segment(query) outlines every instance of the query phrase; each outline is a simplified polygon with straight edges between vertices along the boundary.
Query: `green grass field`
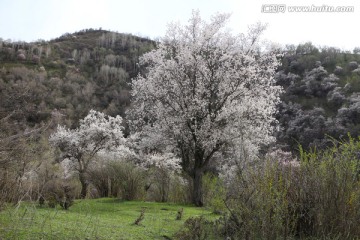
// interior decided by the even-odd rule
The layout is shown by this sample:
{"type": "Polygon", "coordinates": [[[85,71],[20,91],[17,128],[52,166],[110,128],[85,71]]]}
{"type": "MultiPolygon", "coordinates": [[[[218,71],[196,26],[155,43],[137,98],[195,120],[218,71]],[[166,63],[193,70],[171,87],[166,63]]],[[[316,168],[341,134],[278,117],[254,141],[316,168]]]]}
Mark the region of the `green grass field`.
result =
{"type": "Polygon", "coordinates": [[[0,240],[11,239],[86,239],[118,239],[134,239],[138,240],[143,239],[169,239],[178,231],[186,219],[195,216],[203,216],[208,219],[216,219],[218,216],[203,208],[199,208],[189,205],[182,205],[167,203],[144,202],[138,201],[122,201],[115,199],[105,198],[107,199],[77,200],[73,206],[67,211],[57,208],[38,207],[34,204],[28,203],[23,203],[15,207],[10,207],[0,212],[0,240]],[[145,216],[140,225],[135,225],[134,222],[140,215],[142,208],[145,208],[145,216]],[[182,220],[176,220],[177,212],[180,208],[184,208],[182,220]]]}

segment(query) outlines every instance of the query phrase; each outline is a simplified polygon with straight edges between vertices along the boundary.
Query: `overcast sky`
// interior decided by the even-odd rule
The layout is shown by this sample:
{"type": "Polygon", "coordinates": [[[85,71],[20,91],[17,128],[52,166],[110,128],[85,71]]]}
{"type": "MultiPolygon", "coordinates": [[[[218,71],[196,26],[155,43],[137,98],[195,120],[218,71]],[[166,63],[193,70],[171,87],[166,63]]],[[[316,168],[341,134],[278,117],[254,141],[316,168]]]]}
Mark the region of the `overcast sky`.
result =
{"type": "Polygon", "coordinates": [[[65,33],[70,33],[89,28],[109,30],[156,38],[164,35],[169,22],[176,21],[186,24],[191,15],[192,8],[200,10],[201,16],[206,19],[216,12],[228,12],[233,14],[228,26],[236,33],[245,32],[248,25],[258,22],[268,23],[268,28],[263,38],[282,44],[296,44],[310,41],[319,46],[334,46],[346,50],[351,50],[355,47],[360,46],[360,33],[359,29],[360,17],[360,1],[354,0],[305,0],[301,1],[291,0],[252,0],[247,3],[243,0],[0,0],[0,38],[16,41],[32,41],[40,39],[49,40],[60,36],[65,33]],[[325,5],[330,7],[345,6],[354,6],[354,12],[290,12],[287,7],[296,6],[313,6],[325,5]],[[280,4],[286,4],[285,11],[280,13],[265,13],[270,10],[269,3],[280,4]]]}

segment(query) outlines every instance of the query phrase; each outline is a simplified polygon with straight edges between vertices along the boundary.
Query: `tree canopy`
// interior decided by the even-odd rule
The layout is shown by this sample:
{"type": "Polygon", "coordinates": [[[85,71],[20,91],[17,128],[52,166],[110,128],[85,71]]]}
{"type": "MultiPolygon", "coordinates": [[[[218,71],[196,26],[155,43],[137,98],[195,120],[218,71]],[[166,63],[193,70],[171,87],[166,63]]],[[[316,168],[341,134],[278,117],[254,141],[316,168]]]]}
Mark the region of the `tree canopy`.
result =
{"type": "Polygon", "coordinates": [[[227,20],[230,16],[226,14],[218,14],[212,17],[209,23],[202,20],[198,12],[194,12],[187,26],[170,25],[166,34],[155,50],[145,54],[140,58],[140,65],[144,70],[132,83],[133,108],[129,112],[132,130],[141,132],[142,141],[144,148],[154,151],[164,151],[164,146],[173,146],[169,150],[181,157],[183,169],[194,179],[193,203],[202,206],[201,177],[206,169],[219,153],[231,147],[235,148],[244,147],[250,152],[255,154],[261,144],[270,143],[273,139],[272,135],[274,116],[281,88],[274,85],[274,74],[278,64],[277,55],[270,51],[262,51],[259,42],[259,37],[264,29],[262,25],[256,25],[251,28],[247,35],[243,34],[235,36],[225,29],[227,20]]]}
{"type": "Polygon", "coordinates": [[[69,160],[69,167],[78,172],[80,181],[82,185],[81,198],[86,196],[87,185],[85,175],[96,154],[103,150],[111,151],[125,142],[123,135],[122,118],[119,116],[114,117],[106,116],[102,113],[92,110],[91,110],[87,116],[82,121],[81,119],[79,128],[75,129],[68,129],[62,126],[58,126],[57,131],[50,136],[49,140],[52,145],[59,148],[62,153],[60,157],[60,161],[67,159],[69,160]]]}

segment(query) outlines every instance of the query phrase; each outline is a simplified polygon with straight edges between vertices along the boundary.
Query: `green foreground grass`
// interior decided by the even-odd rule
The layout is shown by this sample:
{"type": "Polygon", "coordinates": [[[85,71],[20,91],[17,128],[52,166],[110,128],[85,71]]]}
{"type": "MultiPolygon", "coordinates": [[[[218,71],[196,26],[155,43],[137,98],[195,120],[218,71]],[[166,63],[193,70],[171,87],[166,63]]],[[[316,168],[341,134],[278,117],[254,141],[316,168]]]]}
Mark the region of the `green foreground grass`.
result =
{"type": "Polygon", "coordinates": [[[10,207],[0,212],[0,240],[11,239],[108,239],[170,239],[179,230],[186,219],[197,216],[203,216],[208,219],[216,219],[218,216],[203,208],[199,208],[189,205],[182,205],[167,203],[162,203],[135,201],[121,201],[116,199],[104,198],[103,199],[83,200],[77,200],[73,206],[67,211],[57,208],[53,209],[44,207],[39,207],[35,204],[27,203],[23,203],[15,207],[10,207]],[[142,208],[145,208],[145,216],[140,225],[135,225],[134,222],[140,215],[142,208]],[[182,220],[176,220],[177,212],[180,208],[184,208],[182,220]]]}

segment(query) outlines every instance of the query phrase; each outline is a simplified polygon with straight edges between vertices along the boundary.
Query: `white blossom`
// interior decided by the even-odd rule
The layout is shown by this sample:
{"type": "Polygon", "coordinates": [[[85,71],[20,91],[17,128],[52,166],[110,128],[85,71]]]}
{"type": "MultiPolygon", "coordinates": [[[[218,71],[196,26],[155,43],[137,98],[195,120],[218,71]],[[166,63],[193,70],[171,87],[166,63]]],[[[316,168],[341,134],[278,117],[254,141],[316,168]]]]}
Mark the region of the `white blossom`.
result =
{"type": "Polygon", "coordinates": [[[76,129],[68,129],[63,126],[58,126],[57,131],[50,136],[49,140],[52,145],[60,148],[64,155],[64,158],[77,158],[82,155],[88,155],[93,156],[101,150],[110,150],[120,146],[120,145],[125,143],[125,139],[123,136],[122,118],[120,116],[112,117],[107,117],[102,113],[92,110],[91,110],[87,116],[82,120],[80,120],[80,126],[76,129]]]}
{"type": "Polygon", "coordinates": [[[111,151],[118,150],[120,146],[125,144],[125,139],[123,136],[122,118],[120,116],[112,117],[96,111],[91,110],[87,116],[82,120],[80,120],[80,126],[75,129],[68,129],[63,126],[58,126],[57,131],[49,137],[49,141],[54,147],[58,147],[61,152],[60,161],[67,160],[63,165],[65,178],[71,173],[71,170],[79,173],[80,181],[82,185],[82,197],[85,197],[87,184],[84,175],[87,171],[89,164],[93,162],[95,155],[102,151],[111,151]]]}
{"type": "Polygon", "coordinates": [[[274,74],[279,63],[275,53],[262,51],[258,39],[264,28],[261,24],[251,28],[247,35],[234,36],[224,28],[229,17],[229,14],[219,14],[212,17],[210,23],[203,21],[200,17],[198,12],[194,12],[187,26],[170,25],[166,35],[158,45],[156,49],[140,57],[140,65],[145,69],[144,74],[139,74],[132,84],[133,107],[128,113],[131,119],[130,124],[133,132],[138,132],[141,137],[141,144],[145,149],[165,151],[164,147],[172,146],[169,150],[181,158],[183,167],[190,175],[195,174],[196,170],[202,171],[215,159],[214,154],[229,147],[248,147],[248,152],[255,156],[260,144],[269,144],[274,140],[272,133],[275,120],[274,116],[281,89],[275,85],[274,74]]]}
{"type": "Polygon", "coordinates": [[[149,154],[145,156],[144,166],[154,166],[158,168],[167,170],[171,172],[176,172],[180,170],[181,169],[181,165],[180,164],[181,160],[173,154],[171,153],[165,153],[163,154],[156,153],[152,154],[149,154]]]}

